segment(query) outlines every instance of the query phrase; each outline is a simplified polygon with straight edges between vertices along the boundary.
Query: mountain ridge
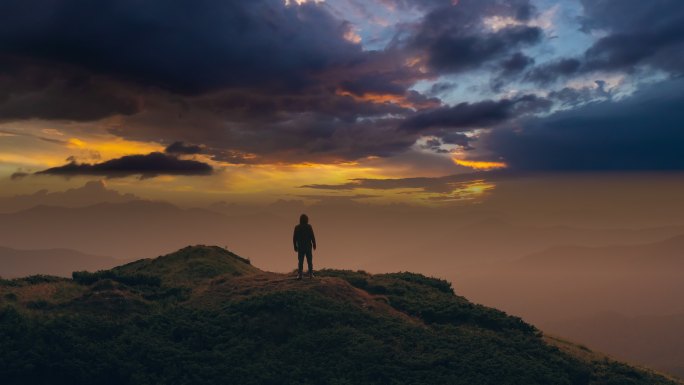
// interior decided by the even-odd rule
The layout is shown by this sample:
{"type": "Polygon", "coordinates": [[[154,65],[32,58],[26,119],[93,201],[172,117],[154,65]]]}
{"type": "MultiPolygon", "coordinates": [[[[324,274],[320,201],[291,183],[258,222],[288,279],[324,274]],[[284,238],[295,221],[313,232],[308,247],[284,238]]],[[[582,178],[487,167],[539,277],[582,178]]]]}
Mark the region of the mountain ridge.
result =
{"type": "Polygon", "coordinates": [[[252,384],[353,384],[419,383],[442,384],[679,384],[674,380],[648,370],[639,369],[605,358],[589,358],[570,353],[570,344],[555,346],[535,327],[495,309],[473,303],[453,292],[450,282],[413,273],[370,274],[361,271],[321,270],[317,279],[298,281],[290,274],[269,273],[252,266],[249,260],[217,246],[193,246],[153,259],[145,259],[93,273],[74,272],[72,279],[38,276],[0,282],[0,338],[6,347],[0,352],[0,374],[8,383],[197,384],[227,383],[252,384]]]}
{"type": "Polygon", "coordinates": [[[548,265],[558,268],[574,268],[609,267],[615,269],[626,268],[637,269],[670,269],[684,265],[684,235],[678,235],[660,241],[631,245],[581,246],[570,245],[566,246],[555,246],[536,253],[530,254],[513,262],[511,267],[544,269],[548,265]]]}
{"type": "Polygon", "coordinates": [[[93,271],[102,269],[111,268],[125,261],[126,260],[105,256],[94,255],[67,248],[33,249],[18,249],[0,246],[0,277],[5,278],[15,278],[30,275],[42,274],[69,277],[74,270],[88,270],[93,271]]]}

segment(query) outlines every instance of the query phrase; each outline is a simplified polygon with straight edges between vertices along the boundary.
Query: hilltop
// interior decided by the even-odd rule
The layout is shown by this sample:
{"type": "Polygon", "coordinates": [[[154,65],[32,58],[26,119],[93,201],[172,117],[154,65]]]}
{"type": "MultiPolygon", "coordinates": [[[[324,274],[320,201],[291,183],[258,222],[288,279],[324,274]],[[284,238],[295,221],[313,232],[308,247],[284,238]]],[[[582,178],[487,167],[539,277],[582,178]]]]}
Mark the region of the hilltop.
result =
{"type": "Polygon", "coordinates": [[[655,372],[623,364],[560,339],[549,337],[519,318],[471,302],[454,292],[449,282],[411,273],[376,274],[326,269],[313,280],[296,281],[289,275],[266,272],[251,265],[250,261],[220,247],[193,246],[153,259],[146,259],[94,273],[74,272],[72,279],[42,276],[0,281],[0,376],[5,384],[472,384],[680,384],[655,372]]]}

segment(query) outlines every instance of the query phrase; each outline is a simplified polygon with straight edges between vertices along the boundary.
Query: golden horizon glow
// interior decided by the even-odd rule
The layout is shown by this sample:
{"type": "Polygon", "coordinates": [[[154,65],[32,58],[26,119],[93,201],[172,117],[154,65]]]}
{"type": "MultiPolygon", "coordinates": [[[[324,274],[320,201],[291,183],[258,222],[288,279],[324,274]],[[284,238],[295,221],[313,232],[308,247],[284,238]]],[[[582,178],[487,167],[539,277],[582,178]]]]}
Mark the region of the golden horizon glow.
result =
{"type": "MultiPolygon", "coordinates": [[[[461,201],[465,202],[477,200],[494,187],[480,182],[468,184],[457,183],[448,191],[440,192],[424,191],[420,189],[391,189],[385,190],[358,188],[346,189],[313,189],[301,188],[306,185],[345,185],[355,179],[388,179],[414,176],[415,170],[402,168],[383,161],[378,157],[369,157],[352,161],[332,159],[315,162],[288,163],[284,161],[261,159],[269,163],[243,164],[233,164],[212,159],[210,154],[199,154],[191,157],[211,165],[216,169],[213,175],[205,177],[160,175],[154,178],[141,180],[136,176],[112,179],[112,185],[147,199],[169,199],[190,202],[224,201],[263,203],[284,199],[318,200],[324,197],[348,197],[372,204],[384,204],[403,203],[415,205],[436,206],[461,201]]],[[[19,152],[17,146],[8,145],[0,153],[0,163],[4,176],[8,181],[12,172],[19,171],[31,174],[48,168],[61,166],[69,162],[94,164],[131,155],[137,155],[165,151],[162,143],[127,140],[103,132],[91,133],[85,131],[68,133],[69,129],[48,127],[41,124],[30,127],[16,133],[11,132],[2,139],[23,144],[23,150],[19,152]],[[34,146],[31,151],[26,151],[26,145],[34,146]]],[[[76,188],[94,177],[85,175],[63,178],[34,177],[12,184],[12,193],[27,193],[46,187],[76,188]]],[[[367,99],[377,103],[392,102],[402,103],[390,95],[364,95],[367,99]]],[[[257,158],[255,154],[239,154],[246,158],[257,158]]],[[[493,165],[477,163],[480,167],[493,165]]]]}
{"type": "Polygon", "coordinates": [[[163,151],[164,147],[157,143],[131,141],[119,138],[106,138],[105,140],[91,139],[86,140],[73,137],[67,141],[67,147],[71,149],[87,151],[95,151],[104,161],[129,155],[144,154],[155,152],[163,151]]]}
{"type": "Polygon", "coordinates": [[[39,167],[43,166],[48,167],[52,167],[64,164],[64,158],[60,156],[29,154],[25,155],[8,153],[0,153],[0,163],[3,163],[13,165],[22,165],[28,167],[39,167]]]}
{"type": "Polygon", "coordinates": [[[453,158],[454,163],[458,165],[471,168],[477,170],[489,170],[507,168],[508,166],[505,162],[482,161],[474,161],[470,160],[460,159],[453,158]]]}
{"type": "Polygon", "coordinates": [[[224,184],[232,190],[242,193],[251,193],[274,194],[278,193],[298,195],[307,193],[300,186],[312,184],[342,184],[351,179],[364,178],[384,178],[388,176],[378,168],[361,165],[355,162],[330,164],[319,163],[277,164],[245,165],[237,165],[225,167],[227,177],[224,184]]]}

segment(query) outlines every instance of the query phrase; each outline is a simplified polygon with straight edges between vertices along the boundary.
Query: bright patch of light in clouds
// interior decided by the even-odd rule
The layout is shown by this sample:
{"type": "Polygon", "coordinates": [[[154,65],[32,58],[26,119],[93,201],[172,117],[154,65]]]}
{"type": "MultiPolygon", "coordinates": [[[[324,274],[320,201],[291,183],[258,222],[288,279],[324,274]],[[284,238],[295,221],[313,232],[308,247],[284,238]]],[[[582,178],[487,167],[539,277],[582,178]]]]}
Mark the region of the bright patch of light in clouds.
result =
{"type": "Polygon", "coordinates": [[[537,17],[525,22],[510,16],[503,16],[497,15],[484,18],[483,23],[486,27],[496,32],[502,29],[515,26],[524,25],[532,27],[538,27],[544,30],[551,30],[554,26],[554,20],[559,9],[559,5],[556,5],[540,13],[537,17]]]}
{"type": "Polygon", "coordinates": [[[506,168],[507,167],[506,163],[502,162],[482,161],[474,161],[470,160],[458,159],[454,158],[453,161],[457,164],[461,166],[467,167],[478,170],[489,170],[506,168]]]}
{"type": "Polygon", "coordinates": [[[285,5],[287,5],[288,6],[293,4],[300,5],[310,2],[316,3],[316,4],[324,2],[324,0],[285,0],[285,5]]]}

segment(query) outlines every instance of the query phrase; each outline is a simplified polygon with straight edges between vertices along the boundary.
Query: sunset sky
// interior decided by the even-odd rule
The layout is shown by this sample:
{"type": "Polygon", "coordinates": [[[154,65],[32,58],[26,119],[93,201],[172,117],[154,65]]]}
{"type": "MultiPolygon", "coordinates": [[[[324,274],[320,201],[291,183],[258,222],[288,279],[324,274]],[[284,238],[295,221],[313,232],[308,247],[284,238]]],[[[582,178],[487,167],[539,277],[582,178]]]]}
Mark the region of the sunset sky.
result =
{"type": "Polygon", "coordinates": [[[8,0],[0,2],[0,194],[4,196],[81,186],[88,180],[107,179],[107,185],[139,196],[188,203],[221,201],[270,202],[279,199],[318,199],[330,196],[370,203],[404,202],[423,206],[475,201],[497,190],[497,181],[531,173],[559,175],[571,172],[643,172],[680,171],[684,166],[684,2],[678,0],[330,0],[170,1],[8,0]]]}

